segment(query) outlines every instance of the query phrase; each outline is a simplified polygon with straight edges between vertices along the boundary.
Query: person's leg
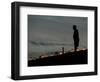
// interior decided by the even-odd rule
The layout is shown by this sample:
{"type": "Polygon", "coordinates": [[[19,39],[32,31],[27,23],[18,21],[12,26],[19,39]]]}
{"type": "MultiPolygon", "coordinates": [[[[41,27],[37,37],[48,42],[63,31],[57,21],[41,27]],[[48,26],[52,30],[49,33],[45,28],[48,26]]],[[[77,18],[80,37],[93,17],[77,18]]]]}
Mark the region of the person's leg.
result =
{"type": "Polygon", "coordinates": [[[78,50],[77,49],[77,46],[75,40],[74,42],[74,51],[78,50]]]}
{"type": "Polygon", "coordinates": [[[79,45],[79,41],[75,41],[75,45],[74,43],[75,47],[74,48],[76,52],[77,50],[79,45]]]}
{"type": "Polygon", "coordinates": [[[75,45],[75,49],[74,47],[75,53],[77,50],[77,45],[75,45]]]}

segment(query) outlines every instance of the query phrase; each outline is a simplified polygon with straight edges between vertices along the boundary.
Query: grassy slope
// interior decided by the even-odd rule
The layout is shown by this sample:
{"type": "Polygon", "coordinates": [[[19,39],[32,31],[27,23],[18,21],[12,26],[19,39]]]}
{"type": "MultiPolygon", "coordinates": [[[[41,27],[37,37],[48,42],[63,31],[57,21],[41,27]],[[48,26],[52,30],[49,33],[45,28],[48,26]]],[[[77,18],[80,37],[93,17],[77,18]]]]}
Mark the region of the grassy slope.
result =
{"type": "Polygon", "coordinates": [[[81,51],[73,52],[68,52],[64,54],[60,55],[53,56],[42,58],[41,58],[34,60],[28,61],[28,66],[44,66],[57,65],[68,65],[81,64],[87,64],[88,63],[87,60],[88,56],[87,55],[87,50],[79,50],[81,51]]]}

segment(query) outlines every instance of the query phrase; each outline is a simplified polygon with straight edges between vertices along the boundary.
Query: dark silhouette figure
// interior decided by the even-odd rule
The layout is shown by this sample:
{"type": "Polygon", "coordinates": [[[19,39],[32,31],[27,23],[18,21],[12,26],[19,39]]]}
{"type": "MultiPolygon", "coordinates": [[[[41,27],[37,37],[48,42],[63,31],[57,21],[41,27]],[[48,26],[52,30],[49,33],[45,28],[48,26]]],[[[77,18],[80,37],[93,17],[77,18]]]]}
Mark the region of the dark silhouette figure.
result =
{"type": "Polygon", "coordinates": [[[74,45],[74,51],[76,51],[79,45],[79,33],[76,25],[73,25],[73,29],[74,31],[73,35],[74,45]]]}

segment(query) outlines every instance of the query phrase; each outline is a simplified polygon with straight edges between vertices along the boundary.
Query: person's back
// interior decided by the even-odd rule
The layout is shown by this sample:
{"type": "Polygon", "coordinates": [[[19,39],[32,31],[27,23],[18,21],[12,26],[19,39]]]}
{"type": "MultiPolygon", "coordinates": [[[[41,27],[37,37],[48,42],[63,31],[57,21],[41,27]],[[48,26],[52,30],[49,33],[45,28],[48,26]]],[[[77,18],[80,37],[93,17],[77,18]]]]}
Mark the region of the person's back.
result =
{"type": "Polygon", "coordinates": [[[79,34],[77,29],[75,30],[74,31],[73,37],[75,41],[79,40],[79,34]]]}

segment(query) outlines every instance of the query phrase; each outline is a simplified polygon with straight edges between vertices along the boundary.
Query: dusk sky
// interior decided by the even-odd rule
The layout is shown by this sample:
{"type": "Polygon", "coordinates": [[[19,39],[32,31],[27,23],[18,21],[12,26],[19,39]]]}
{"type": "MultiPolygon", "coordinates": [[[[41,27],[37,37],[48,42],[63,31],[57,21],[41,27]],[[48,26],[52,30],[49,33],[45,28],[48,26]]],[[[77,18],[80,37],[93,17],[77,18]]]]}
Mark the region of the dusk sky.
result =
{"type": "Polygon", "coordinates": [[[86,17],[75,17],[59,16],[55,16],[39,15],[28,15],[28,58],[29,60],[31,56],[33,59],[38,57],[42,54],[41,53],[53,52],[61,50],[62,47],[64,47],[66,51],[70,50],[74,47],[73,42],[73,25],[77,25],[77,28],[79,32],[80,41],[79,44],[79,48],[87,48],[87,30],[88,18],[86,17]]]}

